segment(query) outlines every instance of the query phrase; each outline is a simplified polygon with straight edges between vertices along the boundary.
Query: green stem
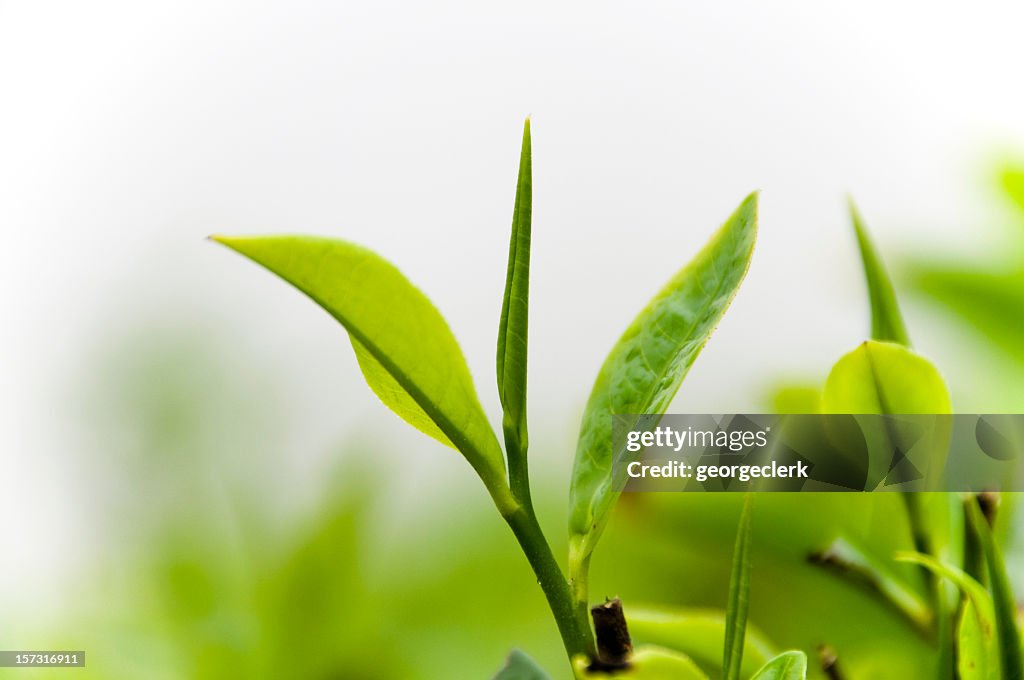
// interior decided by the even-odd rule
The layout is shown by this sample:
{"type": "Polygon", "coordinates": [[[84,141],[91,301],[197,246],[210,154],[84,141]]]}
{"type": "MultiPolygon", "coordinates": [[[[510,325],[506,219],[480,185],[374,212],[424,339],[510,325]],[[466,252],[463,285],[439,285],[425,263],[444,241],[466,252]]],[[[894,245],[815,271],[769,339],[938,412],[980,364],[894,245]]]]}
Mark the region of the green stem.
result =
{"type": "Polygon", "coordinates": [[[589,586],[588,579],[590,554],[577,561],[574,552],[570,549],[570,577],[569,584],[573,600],[574,612],[577,626],[590,632],[589,586]]]}
{"type": "Polygon", "coordinates": [[[556,561],[532,509],[526,506],[521,506],[513,512],[504,516],[525,554],[536,576],[557,624],[564,646],[570,660],[579,655],[583,655],[590,659],[596,658],[594,640],[589,624],[582,629],[575,614],[572,595],[568,583],[556,561]]]}
{"type": "Polygon", "coordinates": [[[509,485],[513,494],[520,503],[532,513],[533,509],[529,480],[528,461],[527,453],[528,447],[527,435],[524,427],[521,434],[514,423],[506,422],[502,424],[506,448],[508,455],[509,477],[509,485]]]}
{"type": "MultiPolygon", "coordinates": [[[[935,631],[939,649],[938,670],[938,678],[953,678],[952,622],[946,610],[946,603],[941,578],[931,570],[923,569],[934,613],[935,631]]],[[[906,510],[916,552],[935,558],[939,558],[928,524],[920,493],[914,492],[901,493],[906,510]]]]}

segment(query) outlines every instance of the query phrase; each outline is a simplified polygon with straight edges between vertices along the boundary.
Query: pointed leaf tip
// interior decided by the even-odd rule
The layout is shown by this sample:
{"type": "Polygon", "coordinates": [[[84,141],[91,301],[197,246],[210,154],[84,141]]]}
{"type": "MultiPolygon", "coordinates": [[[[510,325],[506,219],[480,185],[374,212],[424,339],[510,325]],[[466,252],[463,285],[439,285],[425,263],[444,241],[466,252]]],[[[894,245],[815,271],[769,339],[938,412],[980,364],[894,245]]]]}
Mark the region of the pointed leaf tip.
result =
{"type": "Polygon", "coordinates": [[[847,196],[848,208],[860,253],[869,295],[871,310],[871,336],[874,340],[890,342],[909,347],[910,341],[898,302],[893,284],[879,252],[871,239],[863,219],[851,196],[847,196]]]}

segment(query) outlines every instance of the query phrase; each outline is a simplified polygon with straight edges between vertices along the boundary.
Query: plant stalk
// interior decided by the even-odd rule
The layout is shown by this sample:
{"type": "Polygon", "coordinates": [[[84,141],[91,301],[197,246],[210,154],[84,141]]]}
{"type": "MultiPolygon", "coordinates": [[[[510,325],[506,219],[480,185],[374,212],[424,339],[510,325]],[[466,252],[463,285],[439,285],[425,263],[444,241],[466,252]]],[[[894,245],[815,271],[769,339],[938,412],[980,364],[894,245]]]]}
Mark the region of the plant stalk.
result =
{"type": "Polygon", "coordinates": [[[531,507],[520,505],[515,511],[504,516],[532,567],[554,617],[565,649],[571,662],[574,657],[582,655],[589,659],[596,659],[596,648],[589,624],[583,629],[579,624],[568,582],[556,561],[531,507]]]}
{"type": "MultiPolygon", "coordinates": [[[[952,622],[946,608],[946,602],[941,577],[925,568],[924,573],[934,612],[936,640],[939,648],[938,678],[953,678],[952,622]]],[[[920,492],[907,492],[901,494],[906,510],[916,552],[935,558],[939,558],[928,524],[920,492]]]]}

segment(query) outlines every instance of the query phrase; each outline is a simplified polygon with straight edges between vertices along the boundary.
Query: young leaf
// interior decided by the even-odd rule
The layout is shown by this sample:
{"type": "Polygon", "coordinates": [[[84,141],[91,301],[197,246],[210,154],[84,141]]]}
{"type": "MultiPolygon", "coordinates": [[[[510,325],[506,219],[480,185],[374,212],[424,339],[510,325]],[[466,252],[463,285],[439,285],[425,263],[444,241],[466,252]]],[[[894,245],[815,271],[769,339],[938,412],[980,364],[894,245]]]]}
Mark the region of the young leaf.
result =
{"type": "Polygon", "coordinates": [[[987,565],[994,612],[998,646],[1000,653],[1000,666],[1003,680],[1021,680],[1024,676],[1024,659],[1022,661],[1021,636],[1016,623],[1016,604],[1001,551],[996,544],[989,527],[976,504],[972,503],[968,506],[968,520],[971,521],[978,536],[987,565]]]}
{"type": "Polygon", "coordinates": [[[305,236],[271,236],[267,237],[213,237],[221,243],[261,265],[299,289],[329,313],[348,331],[360,366],[370,387],[389,408],[422,432],[460,451],[475,469],[504,513],[516,507],[507,489],[502,451],[481,407],[461,350],[440,312],[397,268],[371,251],[345,241],[305,236]]]}
{"type": "Polygon", "coordinates": [[[528,438],[526,412],[527,375],[528,310],[532,205],[532,172],[530,119],[524,125],[521,155],[510,241],[507,274],[497,345],[497,382],[500,400],[503,408],[503,428],[509,462],[509,470],[512,489],[524,500],[529,494],[527,467],[528,438]]]}
{"type": "Polygon", "coordinates": [[[585,581],[589,557],[608,520],[608,514],[616,496],[612,478],[613,461],[623,452],[613,450],[613,415],[658,413],[666,408],[738,290],[749,266],[756,235],[757,195],[751,194],[688,265],[674,276],[639,314],[613,348],[602,366],[586,406],[579,435],[570,491],[570,573],[575,585],[585,581]]]}
{"type": "Polygon", "coordinates": [[[866,341],[837,362],[827,379],[822,398],[822,405],[824,413],[881,414],[934,414],[951,413],[952,406],[945,382],[935,367],[925,358],[899,345],[874,341],[866,341]]]}
{"type": "Polygon", "coordinates": [[[515,649],[509,656],[505,665],[492,680],[551,680],[549,675],[542,669],[527,655],[521,651],[515,649]]]}
{"type": "Polygon", "coordinates": [[[743,505],[732,563],[729,592],[726,614],[726,631],[724,649],[723,674],[724,680],[738,680],[740,676],[749,603],[750,574],[751,570],[750,551],[752,493],[746,492],[743,505]]]}
{"type": "Polygon", "coordinates": [[[753,676],[750,680],[805,680],[807,671],[807,659],[805,653],[798,651],[790,651],[781,654],[770,661],[753,676]]]}
{"type": "Polygon", "coordinates": [[[882,260],[869,235],[858,210],[852,199],[849,199],[849,207],[851,218],[856,235],[866,278],[871,306],[872,327],[871,336],[874,340],[894,343],[909,347],[910,341],[898,304],[893,285],[882,260]]]}

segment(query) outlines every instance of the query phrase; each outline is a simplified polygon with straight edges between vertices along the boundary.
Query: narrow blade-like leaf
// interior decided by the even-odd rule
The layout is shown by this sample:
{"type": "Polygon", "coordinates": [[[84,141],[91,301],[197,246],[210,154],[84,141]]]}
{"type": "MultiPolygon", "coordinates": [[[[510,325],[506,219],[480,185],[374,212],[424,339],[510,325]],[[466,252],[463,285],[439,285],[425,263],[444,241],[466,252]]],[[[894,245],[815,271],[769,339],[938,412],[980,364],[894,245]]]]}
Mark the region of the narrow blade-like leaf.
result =
{"type": "Polygon", "coordinates": [[[851,218],[857,239],[867,283],[871,307],[871,337],[875,340],[895,343],[909,347],[910,341],[898,304],[893,285],[879,253],[871,240],[860,214],[854,202],[850,198],[849,207],[851,218]]]}
{"type": "Polygon", "coordinates": [[[612,476],[613,461],[623,452],[613,449],[613,415],[659,413],[666,408],[734,297],[748,269],[756,237],[757,195],[751,194],[688,265],[673,277],[639,314],[614,347],[601,368],[585,409],[576,452],[570,496],[570,568],[574,582],[585,579],[586,564],[597,540],[606,525],[610,509],[616,497],[612,476]]]}
{"type": "Polygon", "coordinates": [[[968,520],[971,521],[980,541],[987,567],[994,612],[998,646],[1000,655],[1000,667],[1003,680],[1021,680],[1024,676],[1024,659],[1022,659],[1021,636],[1016,623],[1016,604],[1003,558],[1000,550],[985,519],[976,504],[972,503],[968,506],[968,520]]]}
{"type": "Polygon", "coordinates": [[[750,552],[752,494],[748,492],[745,496],[737,534],[731,569],[729,593],[726,611],[726,630],[723,661],[723,679],[728,680],[738,680],[740,676],[748,611],[751,567],[750,552]]]}
{"type": "Polygon", "coordinates": [[[551,680],[549,675],[542,669],[527,655],[521,651],[515,649],[509,656],[505,665],[492,680],[551,680]]]}
{"type": "Polygon", "coordinates": [[[779,655],[771,660],[754,675],[750,680],[805,680],[807,671],[807,659],[805,653],[798,651],[790,651],[779,655]]]}
{"type": "Polygon", "coordinates": [[[528,437],[526,411],[527,375],[528,316],[532,206],[532,161],[530,119],[524,125],[520,163],[511,233],[506,281],[497,344],[497,382],[500,400],[503,408],[503,428],[509,462],[511,485],[517,495],[528,495],[527,462],[528,437]]]}
{"type": "Polygon", "coordinates": [[[507,491],[501,449],[478,400],[467,365],[458,344],[440,312],[396,267],[367,249],[341,240],[300,236],[271,236],[267,237],[215,237],[216,240],[272,271],[314,300],[348,331],[364,376],[372,389],[388,407],[420,431],[461,452],[478,473],[499,505],[507,511],[515,505],[507,491]]]}

